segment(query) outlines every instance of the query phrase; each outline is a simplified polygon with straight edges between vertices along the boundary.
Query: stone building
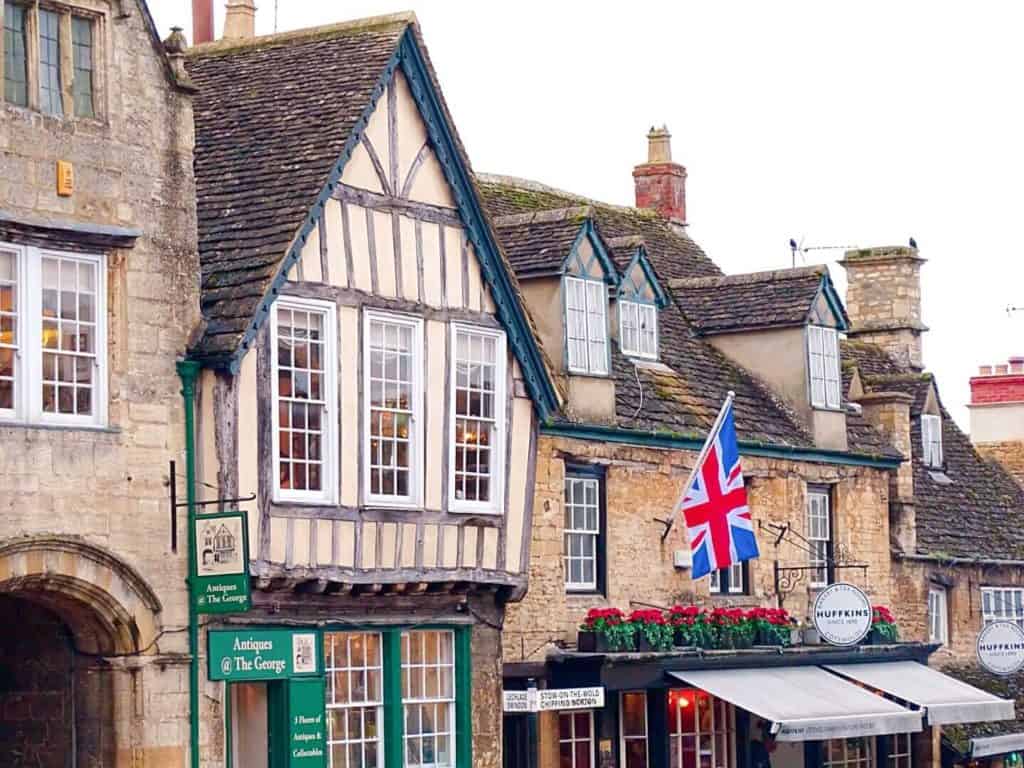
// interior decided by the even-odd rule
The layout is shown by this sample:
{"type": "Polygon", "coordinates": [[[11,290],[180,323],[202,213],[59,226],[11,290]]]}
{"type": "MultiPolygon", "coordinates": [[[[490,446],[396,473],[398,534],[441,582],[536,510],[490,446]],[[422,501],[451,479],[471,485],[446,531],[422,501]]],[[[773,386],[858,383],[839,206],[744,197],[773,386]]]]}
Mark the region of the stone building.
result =
{"type": "MultiPolygon", "coordinates": [[[[481,189],[566,399],[558,414],[540,426],[528,594],[509,608],[502,645],[507,689],[603,687],[603,706],[505,716],[505,765],[657,767],[672,765],[749,765],[760,745],[772,743],[772,766],[939,765],[941,741],[938,715],[910,727],[875,724],[856,734],[816,724],[818,739],[796,738],[768,734],[772,703],[749,694],[762,688],[799,709],[802,699],[839,702],[842,715],[858,711],[846,680],[862,681],[851,664],[872,661],[889,681],[906,675],[946,694],[959,684],[922,666],[944,641],[935,662],[966,659],[981,618],[970,575],[952,577],[937,548],[949,538],[966,547],[952,522],[957,482],[996,483],[965,528],[987,538],[999,517],[1022,509],[1001,475],[993,475],[944,413],[930,377],[921,373],[920,258],[910,249],[875,249],[847,254],[848,302],[844,307],[824,266],[725,276],[686,233],[685,169],[671,161],[668,131],[651,129],[648,161],[635,169],[637,208],[612,206],[521,179],[480,176],[481,189]],[[760,651],[639,655],[589,653],[575,647],[576,630],[590,608],[783,606],[806,624],[821,588],[838,580],[858,585],[874,603],[893,606],[905,643],[846,651],[794,647],[779,656],[760,651]],[[731,389],[751,516],[761,547],[761,557],[693,582],[684,530],[665,526],[717,411],[731,389]],[[963,591],[947,603],[960,609],[955,640],[938,640],[927,630],[932,585],[952,585],[957,578],[963,591]],[[938,433],[946,437],[954,481],[941,486],[923,463],[922,428],[934,453],[938,433]],[[815,677],[824,663],[844,676],[815,677]]],[[[967,719],[1007,718],[1013,707],[975,689],[980,706],[967,719]]],[[[805,709],[805,724],[825,714],[805,709]]]]}
{"type": "Polygon", "coordinates": [[[496,767],[501,763],[501,630],[506,604],[525,594],[537,424],[561,403],[511,269],[496,241],[413,15],[401,14],[253,38],[251,2],[229,3],[226,39],[192,46],[185,66],[195,84],[196,173],[203,326],[188,354],[202,368],[197,385],[197,458],[200,482],[217,488],[222,498],[247,497],[252,611],[211,619],[203,632],[210,659],[203,717],[206,764],[253,768],[270,765],[496,767]],[[278,665],[235,659],[234,649],[266,651],[281,644],[302,651],[278,665]],[[295,724],[314,723],[316,734],[302,734],[295,724]],[[312,708],[295,714],[301,700],[312,708]]]}
{"type": "Polygon", "coordinates": [[[169,460],[183,457],[183,412],[175,363],[199,317],[193,180],[191,87],[160,41],[146,5],[135,0],[59,0],[43,3],[6,0],[0,7],[3,28],[0,105],[0,624],[0,763],[6,766],[181,766],[186,756],[188,714],[185,569],[184,550],[176,551],[169,502],[169,460]]]}

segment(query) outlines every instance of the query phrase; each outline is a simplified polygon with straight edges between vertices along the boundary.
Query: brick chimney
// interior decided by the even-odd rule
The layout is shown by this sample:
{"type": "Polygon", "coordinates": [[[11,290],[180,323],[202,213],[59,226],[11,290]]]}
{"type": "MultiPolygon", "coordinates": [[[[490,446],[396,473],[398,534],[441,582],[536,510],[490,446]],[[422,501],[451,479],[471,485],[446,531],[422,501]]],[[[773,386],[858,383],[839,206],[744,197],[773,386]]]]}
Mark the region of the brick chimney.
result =
{"type": "Polygon", "coordinates": [[[977,451],[985,457],[999,462],[1020,484],[1024,486],[1024,357],[1011,357],[1007,364],[983,365],[979,367],[979,373],[970,379],[971,400],[968,406],[970,415],[970,437],[977,451]]]}
{"type": "Polygon", "coordinates": [[[671,135],[665,125],[658,129],[652,127],[647,135],[648,141],[648,162],[636,166],[633,171],[635,190],[636,207],[653,210],[676,224],[686,225],[685,183],[687,175],[686,170],[682,165],[672,162],[670,141],[671,135]]]}
{"type": "Polygon", "coordinates": [[[256,7],[253,0],[227,0],[225,22],[223,35],[224,39],[243,39],[255,37],[255,21],[256,7]]]}
{"type": "Polygon", "coordinates": [[[872,343],[885,349],[903,364],[918,370],[923,370],[922,333],[927,330],[921,319],[920,269],[925,260],[919,256],[917,247],[891,246],[847,251],[843,260],[839,262],[847,271],[847,283],[846,308],[851,321],[849,338],[872,343]]]}
{"type": "Polygon", "coordinates": [[[193,37],[192,44],[197,45],[210,42],[214,39],[214,27],[213,0],[192,0],[193,37]]]}

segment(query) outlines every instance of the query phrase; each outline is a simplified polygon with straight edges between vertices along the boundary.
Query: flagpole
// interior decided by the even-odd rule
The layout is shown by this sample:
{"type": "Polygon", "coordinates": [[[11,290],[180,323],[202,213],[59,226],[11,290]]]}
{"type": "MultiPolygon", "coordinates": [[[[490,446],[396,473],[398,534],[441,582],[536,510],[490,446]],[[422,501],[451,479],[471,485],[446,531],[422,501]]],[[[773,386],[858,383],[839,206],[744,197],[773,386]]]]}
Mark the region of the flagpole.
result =
{"type": "Polygon", "coordinates": [[[730,390],[710,430],[702,448],[692,468],[673,509],[667,526],[661,537],[663,542],[671,531],[677,517],[681,510],[682,504],[698,469],[702,464],[712,444],[713,439],[720,427],[726,411],[735,398],[735,392],[730,390]]]}

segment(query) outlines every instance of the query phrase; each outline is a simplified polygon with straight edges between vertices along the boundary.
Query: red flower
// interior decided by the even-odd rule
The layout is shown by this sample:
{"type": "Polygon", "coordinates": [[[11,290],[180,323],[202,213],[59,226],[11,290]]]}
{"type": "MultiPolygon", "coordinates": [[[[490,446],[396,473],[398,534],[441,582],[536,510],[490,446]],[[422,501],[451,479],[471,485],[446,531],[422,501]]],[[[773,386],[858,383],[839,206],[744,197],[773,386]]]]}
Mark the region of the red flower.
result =
{"type": "Polygon", "coordinates": [[[873,623],[879,623],[896,624],[895,620],[891,612],[886,606],[877,605],[873,607],[873,623]]]}
{"type": "Polygon", "coordinates": [[[665,619],[661,611],[657,609],[637,609],[630,613],[628,620],[630,623],[651,624],[666,624],[665,619]]]}
{"type": "Polygon", "coordinates": [[[600,626],[613,626],[622,622],[624,618],[623,612],[617,608],[591,608],[586,615],[584,622],[584,626],[585,630],[591,631],[600,626]]]}

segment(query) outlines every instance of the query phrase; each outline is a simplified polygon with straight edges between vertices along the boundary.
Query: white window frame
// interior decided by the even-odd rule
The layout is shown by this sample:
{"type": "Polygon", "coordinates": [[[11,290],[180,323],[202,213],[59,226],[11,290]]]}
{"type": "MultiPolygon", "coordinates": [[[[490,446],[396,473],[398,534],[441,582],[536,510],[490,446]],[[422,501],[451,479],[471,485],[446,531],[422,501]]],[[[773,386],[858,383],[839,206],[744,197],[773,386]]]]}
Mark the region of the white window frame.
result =
{"type": "MultiPolygon", "coordinates": [[[[728,587],[727,594],[745,594],[744,571],[744,562],[732,563],[728,568],[729,570],[728,587]]],[[[722,594],[721,583],[721,569],[719,570],[711,571],[709,575],[709,592],[712,594],[722,594]]]]}
{"type": "Polygon", "coordinates": [[[448,452],[449,460],[448,484],[449,492],[448,508],[450,512],[502,515],[504,511],[504,500],[507,428],[506,420],[507,368],[506,335],[503,331],[465,323],[452,323],[450,330],[450,390],[448,394],[450,407],[449,442],[448,452]],[[495,368],[494,415],[490,469],[490,501],[455,499],[456,475],[456,442],[457,346],[457,339],[460,332],[495,339],[496,364],[495,368]]]}
{"type": "Polygon", "coordinates": [[[596,768],[595,739],[593,710],[567,710],[558,712],[559,719],[566,717],[570,719],[570,734],[568,739],[562,738],[560,722],[558,726],[559,758],[561,761],[561,749],[564,744],[570,745],[571,751],[571,768],[596,768]],[[581,714],[585,714],[589,722],[589,733],[587,737],[580,738],[576,734],[576,726],[575,717],[581,714]],[[586,743],[588,747],[588,753],[589,757],[587,766],[581,766],[577,764],[575,746],[580,743],[586,743]]]}
{"type": "Polygon", "coordinates": [[[413,509],[422,507],[424,495],[424,437],[423,431],[424,417],[424,323],[422,317],[369,309],[363,315],[362,365],[363,369],[363,464],[364,502],[365,506],[413,509]],[[371,417],[370,324],[374,321],[403,325],[412,329],[412,414],[410,420],[413,438],[410,442],[409,483],[409,494],[405,496],[371,493],[371,463],[370,456],[371,438],[370,427],[371,417]]]}
{"type": "Polygon", "coordinates": [[[1024,587],[981,587],[982,599],[982,627],[996,621],[1013,621],[1024,628],[1024,587]]]}
{"type": "Polygon", "coordinates": [[[647,696],[644,690],[620,691],[619,710],[619,744],[620,758],[619,765],[626,767],[627,749],[626,751],[627,740],[632,741],[643,740],[645,752],[645,768],[650,768],[649,741],[649,726],[647,708],[647,696]],[[624,702],[627,695],[639,695],[643,697],[644,731],[643,736],[631,735],[627,738],[625,731],[624,702]]]}
{"type": "MultiPolygon", "coordinates": [[[[600,539],[602,507],[601,502],[601,478],[593,476],[567,472],[564,479],[565,487],[563,494],[568,488],[570,483],[593,484],[596,502],[595,507],[595,526],[593,530],[582,528],[569,528],[564,522],[565,517],[569,515],[568,505],[564,501],[563,518],[564,531],[563,536],[563,575],[566,592],[595,592],[598,587],[598,570],[600,566],[600,539]],[[586,537],[590,539],[593,545],[593,579],[589,581],[570,581],[570,559],[583,561],[589,558],[584,555],[570,557],[569,541],[571,536],[586,537]]],[[[587,507],[586,503],[579,505],[574,503],[573,506],[587,507]]]]}
{"type": "Polygon", "coordinates": [[[832,540],[831,517],[831,494],[827,489],[809,488],[807,492],[807,521],[808,563],[811,567],[824,571],[824,579],[818,579],[815,570],[808,571],[808,580],[810,588],[821,588],[829,585],[829,544],[832,540]],[[814,505],[815,498],[819,503],[819,510],[815,512],[814,505]],[[820,507],[823,503],[824,511],[822,516],[820,507]],[[822,550],[819,554],[818,547],[822,550]]]}
{"type": "Polygon", "coordinates": [[[942,421],[940,416],[932,414],[921,414],[922,453],[925,465],[934,468],[941,468],[943,464],[942,421]]]}
{"type": "Polygon", "coordinates": [[[337,377],[338,363],[337,332],[337,310],[335,304],[327,301],[287,296],[282,296],[275,301],[270,310],[271,360],[271,400],[273,447],[273,497],[275,502],[293,501],[303,503],[326,504],[336,504],[338,497],[338,470],[337,377]],[[323,315],[324,341],[324,390],[325,404],[322,422],[323,431],[321,439],[322,461],[321,474],[323,488],[319,491],[284,489],[280,488],[280,465],[278,355],[277,341],[278,327],[277,310],[283,308],[323,315]]]}
{"type": "Polygon", "coordinates": [[[564,311],[566,354],[566,361],[570,373],[599,376],[608,376],[610,369],[610,358],[607,316],[607,288],[604,282],[596,280],[566,275],[564,279],[564,311]],[[569,318],[570,311],[583,312],[583,322],[584,344],[586,352],[586,360],[581,363],[573,360],[572,349],[569,338],[570,323],[569,318]],[[593,307],[591,306],[592,286],[596,286],[601,299],[595,303],[600,309],[600,339],[591,333],[592,329],[590,320],[593,307]],[[570,297],[573,285],[578,284],[582,286],[583,307],[570,307],[570,297]],[[600,343],[603,353],[598,360],[591,353],[591,347],[600,343]]]}
{"type": "Polygon", "coordinates": [[[618,304],[620,325],[619,330],[620,349],[625,354],[634,357],[649,359],[657,359],[659,355],[658,320],[658,307],[654,304],[626,299],[620,299],[618,304]],[[641,328],[641,319],[646,319],[652,324],[653,332],[653,349],[645,351],[643,340],[644,334],[641,328]],[[637,345],[634,349],[626,344],[625,322],[628,316],[633,316],[637,345]],[[646,318],[641,317],[648,314],[646,318]]]}
{"type": "Polygon", "coordinates": [[[841,377],[839,359],[838,334],[836,329],[822,326],[809,325],[807,336],[809,387],[811,407],[835,410],[841,408],[841,377]]]}
{"type": "Polygon", "coordinates": [[[947,601],[948,593],[945,588],[938,586],[929,586],[927,611],[929,630],[929,642],[947,645],[949,640],[948,631],[948,608],[947,601]]]}
{"type": "Polygon", "coordinates": [[[16,335],[14,408],[0,410],[0,421],[74,428],[105,428],[108,416],[108,370],[107,261],[105,255],[71,252],[0,242],[0,248],[14,252],[18,278],[16,290],[16,335]],[[42,326],[42,261],[44,257],[88,262],[96,268],[96,292],[94,296],[95,330],[95,356],[92,392],[92,413],[87,415],[48,413],[43,411],[42,393],[43,367],[42,326]]]}

